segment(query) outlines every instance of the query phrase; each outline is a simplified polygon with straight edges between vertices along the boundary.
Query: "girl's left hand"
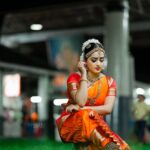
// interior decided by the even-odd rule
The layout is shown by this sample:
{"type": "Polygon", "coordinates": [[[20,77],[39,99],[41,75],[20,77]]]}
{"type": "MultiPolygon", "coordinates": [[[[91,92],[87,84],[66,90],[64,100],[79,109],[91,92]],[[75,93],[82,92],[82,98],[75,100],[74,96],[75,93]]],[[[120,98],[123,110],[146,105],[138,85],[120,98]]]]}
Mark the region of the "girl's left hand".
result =
{"type": "MultiPolygon", "coordinates": [[[[90,110],[89,115],[90,118],[94,118],[95,116],[94,111],[92,110],[90,110]]],[[[86,106],[84,107],[79,108],[82,110],[88,109],[92,109],[86,106]]]]}
{"type": "Polygon", "coordinates": [[[92,109],[89,113],[89,117],[92,118],[94,118],[95,117],[94,112],[92,109]]]}

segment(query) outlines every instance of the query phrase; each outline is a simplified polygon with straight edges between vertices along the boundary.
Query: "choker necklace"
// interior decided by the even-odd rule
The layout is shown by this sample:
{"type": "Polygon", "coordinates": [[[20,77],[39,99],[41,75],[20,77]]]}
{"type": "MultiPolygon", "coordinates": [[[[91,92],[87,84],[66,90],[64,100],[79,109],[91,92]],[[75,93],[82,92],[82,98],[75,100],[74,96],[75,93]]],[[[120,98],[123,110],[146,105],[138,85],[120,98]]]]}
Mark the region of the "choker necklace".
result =
{"type": "Polygon", "coordinates": [[[97,78],[91,79],[87,76],[88,82],[89,80],[92,84],[93,83],[101,78],[100,74],[97,78]]]}

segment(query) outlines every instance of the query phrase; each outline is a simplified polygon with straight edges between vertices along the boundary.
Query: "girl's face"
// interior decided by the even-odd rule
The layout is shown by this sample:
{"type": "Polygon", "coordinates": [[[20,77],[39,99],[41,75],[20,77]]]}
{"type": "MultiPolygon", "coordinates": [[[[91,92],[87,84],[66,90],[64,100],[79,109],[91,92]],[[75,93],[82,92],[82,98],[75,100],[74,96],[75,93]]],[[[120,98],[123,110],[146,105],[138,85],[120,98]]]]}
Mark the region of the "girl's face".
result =
{"type": "Polygon", "coordinates": [[[92,54],[87,58],[87,62],[85,63],[87,63],[87,67],[88,71],[92,73],[93,74],[98,74],[102,71],[104,64],[104,53],[101,51],[97,51],[92,54]]]}

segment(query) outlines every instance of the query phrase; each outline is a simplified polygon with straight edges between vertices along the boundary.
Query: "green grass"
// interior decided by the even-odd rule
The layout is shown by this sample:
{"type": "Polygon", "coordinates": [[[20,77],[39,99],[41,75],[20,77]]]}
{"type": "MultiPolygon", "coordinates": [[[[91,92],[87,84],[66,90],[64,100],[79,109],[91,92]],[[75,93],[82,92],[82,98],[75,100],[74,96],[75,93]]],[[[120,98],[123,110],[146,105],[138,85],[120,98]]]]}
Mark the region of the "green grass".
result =
{"type": "MultiPolygon", "coordinates": [[[[53,141],[49,139],[0,139],[0,150],[72,150],[73,148],[72,144],[68,144],[60,142],[53,141]]],[[[130,147],[131,145],[131,150],[150,150],[150,144],[143,145],[139,143],[133,142],[129,142],[130,147]]]]}
{"type": "Polygon", "coordinates": [[[72,144],[65,144],[61,142],[55,142],[48,139],[43,139],[45,140],[41,139],[1,139],[0,142],[0,150],[71,150],[72,148],[72,144]]]}
{"type": "Polygon", "coordinates": [[[143,144],[135,142],[128,142],[129,146],[130,144],[131,150],[150,150],[150,144],[143,144]]]}

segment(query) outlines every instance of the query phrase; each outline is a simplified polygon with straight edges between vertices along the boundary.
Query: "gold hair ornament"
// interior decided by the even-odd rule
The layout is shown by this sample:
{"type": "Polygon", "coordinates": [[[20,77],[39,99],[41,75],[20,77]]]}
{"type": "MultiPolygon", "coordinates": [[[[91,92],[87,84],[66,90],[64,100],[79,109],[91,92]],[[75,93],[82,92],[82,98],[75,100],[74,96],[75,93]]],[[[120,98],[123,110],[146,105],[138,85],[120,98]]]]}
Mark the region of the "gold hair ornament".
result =
{"type": "Polygon", "coordinates": [[[94,49],[88,52],[85,56],[87,58],[92,54],[95,52],[100,51],[104,53],[105,55],[105,51],[101,48],[94,48],[94,49]]]}

